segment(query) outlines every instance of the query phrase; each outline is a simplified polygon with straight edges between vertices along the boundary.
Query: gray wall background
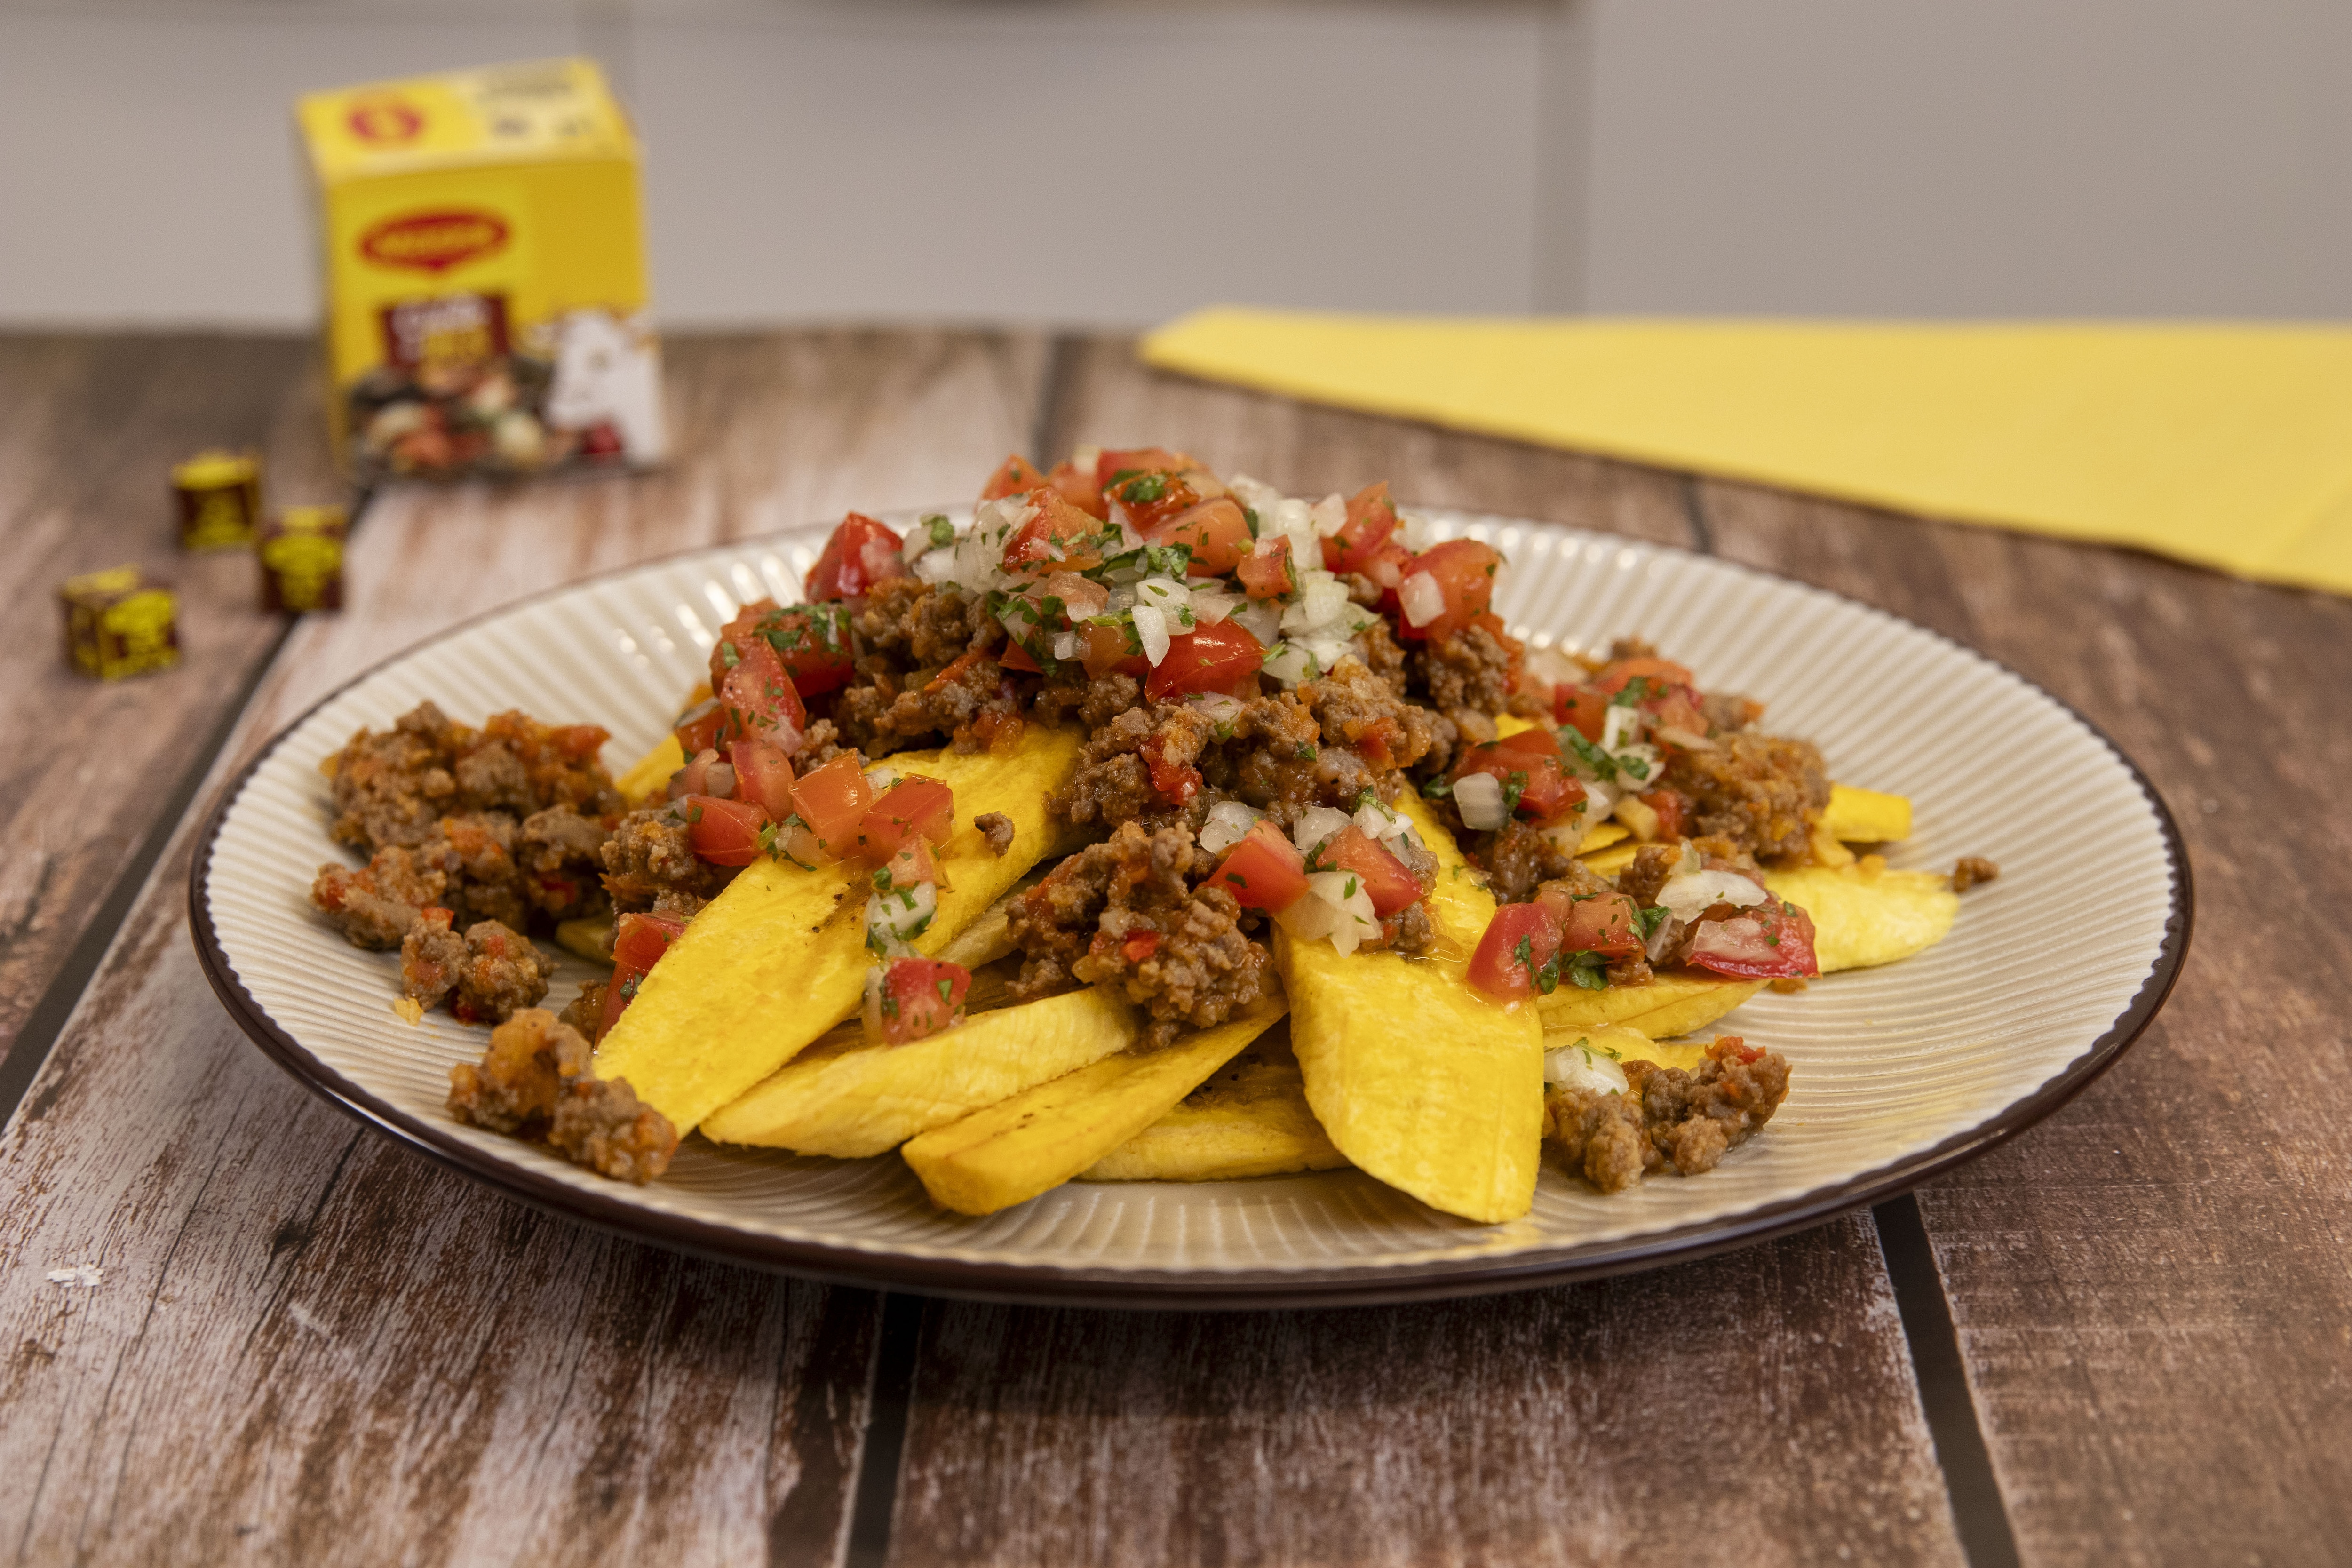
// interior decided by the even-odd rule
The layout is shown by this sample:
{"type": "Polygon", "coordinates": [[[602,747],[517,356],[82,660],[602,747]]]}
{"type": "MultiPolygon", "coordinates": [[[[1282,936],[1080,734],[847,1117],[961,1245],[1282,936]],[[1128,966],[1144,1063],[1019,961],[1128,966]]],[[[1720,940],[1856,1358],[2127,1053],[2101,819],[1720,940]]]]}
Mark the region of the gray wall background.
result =
{"type": "Polygon", "coordinates": [[[0,325],[307,325],[316,311],[310,227],[288,117],[297,91],[414,71],[580,51],[607,63],[647,141],[651,240],[660,314],[674,326],[877,317],[1134,325],[1213,300],[1420,311],[2347,317],[2352,302],[2352,5],[2294,0],[1552,0],[1473,4],[1293,0],[0,0],[0,325]]]}

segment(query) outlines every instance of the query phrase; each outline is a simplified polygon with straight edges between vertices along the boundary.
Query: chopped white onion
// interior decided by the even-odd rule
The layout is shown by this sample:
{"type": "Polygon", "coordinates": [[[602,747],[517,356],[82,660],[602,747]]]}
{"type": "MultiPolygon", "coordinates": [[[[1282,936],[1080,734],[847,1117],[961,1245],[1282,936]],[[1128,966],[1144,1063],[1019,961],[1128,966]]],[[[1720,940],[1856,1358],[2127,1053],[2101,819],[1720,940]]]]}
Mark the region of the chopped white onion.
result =
{"type": "Polygon", "coordinates": [[[1399,533],[1405,547],[1417,554],[1425,552],[1435,541],[1433,526],[1424,515],[1400,510],[1397,514],[1399,521],[1399,533]]]}
{"type": "Polygon", "coordinates": [[[1213,722],[1228,722],[1244,710],[1245,705],[1237,699],[1223,693],[1199,693],[1184,699],[1187,704],[1196,709],[1213,722]]]}
{"type": "Polygon", "coordinates": [[[1061,632],[1055,636],[1052,647],[1053,656],[1059,660],[1067,660],[1078,658],[1086,641],[1076,630],[1061,632]]]}
{"type": "Polygon", "coordinates": [[[1294,640],[1294,645],[1305,650],[1314,660],[1319,672],[1327,672],[1336,667],[1341,659],[1351,656],[1354,650],[1349,639],[1337,637],[1309,637],[1294,640]]]}
{"type": "Polygon", "coordinates": [[[1294,825],[1293,840],[1302,854],[1310,854],[1326,841],[1352,824],[1354,819],[1347,813],[1330,807],[1314,806],[1304,811],[1294,825]]]}
{"type": "Polygon", "coordinates": [[[1444,592],[1432,574],[1424,571],[1413,573],[1404,578],[1399,588],[1400,605],[1408,624],[1416,626],[1427,625],[1444,610],[1444,592]]]}
{"type": "Polygon", "coordinates": [[[887,955],[905,955],[907,944],[928,927],[937,911],[937,894],[933,883],[922,882],[876,892],[869,897],[866,914],[868,947],[887,955]]]}
{"type": "Polygon", "coordinates": [[[1311,506],[1310,514],[1318,537],[1329,538],[1339,532],[1346,523],[1346,497],[1335,492],[1311,506]]]}
{"type": "Polygon", "coordinates": [[[1669,916],[1659,920],[1646,944],[1646,958],[1654,964],[1664,963],[1686,929],[1685,923],[1669,916]]]}
{"type": "Polygon", "coordinates": [[[1358,809],[1352,820],[1365,834],[1377,841],[1382,841],[1411,837],[1412,830],[1410,820],[1378,801],[1368,802],[1358,809]]]}
{"type": "Polygon", "coordinates": [[[1222,622],[1244,602],[1240,596],[1223,592],[1210,586],[1194,586],[1190,593],[1190,608],[1194,618],[1202,625],[1213,625],[1222,622]]]}
{"type": "Polygon", "coordinates": [[[1627,1091],[1630,1086],[1627,1076],[1620,1063],[1581,1042],[1545,1052],[1544,1080],[1570,1089],[1589,1089],[1603,1093],[1627,1091]]]}
{"type": "Polygon", "coordinates": [[[1073,447],[1069,460],[1071,465],[1078,473],[1091,476],[1097,468],[1103,448],[1098,446],[1083,445],[1073,447]]]}
{"type": "Polygon", "coordinates": [[[1602,735],[1599,742],[1602,751],[1613,753],[1640,740],[1643,714],[1636,706],[1612,706],[1605,710],[1602,735]]]}
{"type": "Polygon", "coordinates": [[[1765,889],[1750,879],[1735,872],[1702,869],[1696,872],[1671,877],[1661,889],[1657,900],[1677,919],[1689,922],[1718,902],[1745,907],[1765,901],[1769,896],[1765,889]]]}
{"type": "Polygon", "coordinates": [[[1505,805],[1501,784],[1489,773],[1467,774],[1454,784],[1453,795],[1465,826],[1475,830],[1494,830],[1504,827],[1511,815],[1505,805]]]}
{"type": "MultiPolygon", "coordinates": [[[[1281,624],[1286,633],[1309,634],[1340,620],[1350,604],[1347,585],[1331,574],[1317,569],[1307,569],[1298,574],[1301,584],[1296,602],[1283,613],[1281,624]]],[[[1350,626],[1348,635],[1354,635],[1350,626]]]]}
{"type": "Polygon", "coordinates": [[[1653,731],[1657,740],[1687,751],[1713,751],[1718,749],[1714,742],[1704,735],[1675,726],[1659,726],[1653,731]]]}
{"type": "Polygon", "coordinates": [[[1270,647],[1280,637],[1282,605],[1272,601],[1257,600],[1237,605],[1233,609],[1230,618],[1253,635],[1262,646],[1270,647]]]}
{"type": "Polygon", "coordinates": [[[1238,801],[1224,801],[1213,807],[1198,836],[1200,847],[1213,855],[1221,855],[1246,837],[1262,815],[1238,801]]]}
{"type": "Polygon", "coordinates": [[[1151,576],[1139,581],[1134,587],[1135,602],[1159,610],[1164,615],[1173,615],[1178,609],[1189,607],[1190,593],[1185,584],[1163,576],[1151,576]]]}
{"type": "Polygon", "coordinates": [[[1311,651],[1297,643],[1277,642],[1272,647],[1262,667],[1262,672],[1287,686],[1294,686],[1317,678],[1324,667],[1311,651]]]}
{"type": "Polygon", "coordinates": [[[1352,953],[1366,939],[1378,936],[1381,929],[1369,891],[1356,873],[1345,871],[1309,873],[1307,894],[1297,900],[1276,918],[1294,941],[1312,941],[1328,938],[1342,954],[1352,953]]]}
{"type": "Polygon", "coordinates": [[[864,776],[877,792],[886,789],[897,783],[901,775],[896,767],[886,762],[879,762],[865,770],[864,776]]]}
{"type": "Polygon", "coordinates": [[[1129,613],[1139,640],[1148,663],[1155,667],[1165,658],[1171,645],[1170,634],[1161,611],[1139,603],[1129,613]]]}

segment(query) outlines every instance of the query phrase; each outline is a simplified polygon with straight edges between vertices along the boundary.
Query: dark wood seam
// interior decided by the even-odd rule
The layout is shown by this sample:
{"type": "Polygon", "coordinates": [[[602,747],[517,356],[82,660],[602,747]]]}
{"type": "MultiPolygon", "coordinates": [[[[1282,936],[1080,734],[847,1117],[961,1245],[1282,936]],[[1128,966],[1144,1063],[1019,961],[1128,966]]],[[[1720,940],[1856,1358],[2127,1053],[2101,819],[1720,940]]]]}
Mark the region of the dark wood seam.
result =
{"type": "Polygon", "coordinates": [[[925,1298],[894,1290],[885,1296],[845,1552],[845,1568],[882,1568],[887,1562],[900,1479],[908,1419],[921,1349],[921,1334],[928,1304],[925,1298]]]}
{"type": "Polygon", "coordinates": [[[1049,469],[1066,455],[1060,446],[1067,422],[1062,416],[1062,405],[1087,340],[1079,333],[1055,333],[1048,342],[1046,364],[1031,427],[1031,460],[1049,469]]]}
{"type": "MultiPolygon", "coordinates": [[[[134,852],[125,861],[107,896],[27,1016],[0,1064],[0,1130],[5,1130],[52,1049],[129,914],[131,908],[181,825],[191,812],[216,759],[230,742],[261,683],[282,653],[297,619],[288,616],[246,673],[236,695],[174,784],[134,852]]],[[[350,524],[354,531],[362,522],[373,491],[355,498],[350,524]]]]}

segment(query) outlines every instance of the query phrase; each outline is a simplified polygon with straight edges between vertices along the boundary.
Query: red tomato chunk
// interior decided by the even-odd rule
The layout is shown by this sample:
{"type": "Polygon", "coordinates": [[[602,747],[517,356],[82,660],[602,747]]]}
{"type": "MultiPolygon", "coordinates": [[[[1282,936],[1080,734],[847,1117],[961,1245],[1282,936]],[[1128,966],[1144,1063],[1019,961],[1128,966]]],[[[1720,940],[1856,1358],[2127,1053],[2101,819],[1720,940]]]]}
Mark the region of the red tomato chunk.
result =
{"type": "Polygon", "coordinates": [[[1321,542],[1325,568],[1339,574],[1363,573],[1400,523],[1385,481],[1380,481],[1361,490],[1347,503],[1347,520],[1338,533],[1321,542]]]}
{"type": "Polygon", "coordinates": [[[1472,985],[1497,998],[1515,999],[1531,995],[1537,988],[1537,973],[1554,959],[1560,947],[1560,930],[1551,912],[1537,902],[1501,905],[1484,934],[1468,967],[1467,979],[1472,985]]]}
{"type": "Polygon", "coordinates": [[[1191,551],[1187,575],[1216,577],[1234,572],[1255,543],[1241,505],[1229,498],[1219,497],[1189,508],[1140,531],[1149,543],[1159,545],[1184,545],[1191,551]]]}
{"type": "Polygon", "coordinates": [[[1747,908],[1727,920],[1702,920],[1691,930],[1690,964],[1719,973],[1748,978],[1811,977],[1820,973],[1814,945],[1814,928],[1808,913],[1794,904],[1775,900],[1747,908]]]}
{"type": "Polygon", "coordinates": [[[1026,459],[1013,454],[986,481],[979,497],[980,500],[986,501],[1025,492],[1047,481],[1045,476],[1026,459]]]}
{"type": "Polygon", "coordinates": [[[1279,535],[1257,541],[1250,552],[1237,563],[1238,575],[1248,596],[1253,599],[1276,598],[1297,591],[1297,573],[1292,557],[1290,538],[1279,535]]]}
{"type": "Polygon", "coordinates": [[[971,983],[971,973],[961,965],[928,958],[897,958],[886,964],[877,996],[869,1002],[866,1022],[868,1033],[894,1046],[921,1038],[959,1024],[971,983]]]}
{"type": "Polygon", "coordinates": [[[1001,559],[1003,570],[1013,574],[1034,576],[1064,570],[1082,572],[1099,565],[1103,559],[1104,524],[1073,505],[1055,489],[1045,486],[1028,492],[1025,500],[1038,510],[1007,542],[1001,559]]]}
{"type": "Polygon", "coordinates": [[[658,915],[631,912],[619,915],[616,924],[614,954],[614,970],[607,987],[597,1026],[597,1037],[601,1039],[634,999],[642,980],[685,929],[685,922],[658,915]]]}
{"type": "Polygon", "coordinates": [[[1216,870],[1202,886],[1225,888],[1241,905],[1268,913],[1281,913],[1307,892],[1305,860],[1289,838],[1270,821],[1260,821],[1227,853],[1216,870]]]}
{"type": "Polygon", "coordinates": [[[1234,693],[1253,677],[1264,663],[1265,648],[1246,628],[1229,620],[1200,626],[1196,631],[1171,637],[1167,653],[1146,679],[1146,696],[1150,701],[1159,702],[1194,693],[1234,693]]]}
{"type": "Polygon", "coordinates": [[[1515,813],[1540,826],[1550,826],[1568,819],[1587,798],[1582,783],[1567,773],[1559,754],[1558,742],[1547,729],[1536,728],[1467,750],[1451,775],[1456,781],[1475,773],[1488,773],[1504,786],[1507,800],[1516,787],[1515,813]]]}
{"type": "Polygon", "coordinates": [[[1502,557],[1488,545],[1467,539],[1444,542],[1412,560],[1405,568],[1405,577],[1425,573],[1434,581],[1444,599],[1440,613],[1420,626],[1401,621],[1400,630],[1406,638],[1443,638],[1466,628],[1487,613],[1502,557]]]}
{"type": "Polygon", "coordinates": [[[845,752],[795,780],[793,790],[793,811],[809,832],[807,847],[820,859],[840,859],[856,849],[858,828],[874,799],[874,791],[859,768],[856,753],[845,752]]]}
{"type": "Polygon", "coordinates": [[[1591,951],[1612,957],[1626,956],[1643,951],[1645,942],[1640,932],[1634,900],[1619,892],[1573,895],[1555,887],[1545,888],[1537,901],[1559,921],[1561,931],[1559,945],[1564,952],[1591,951]]]}
{"type": "Polygon", "coordinates": [[[918,839],[943,847],[952,836],[954,809],[951,787],[940,780],[909,774],[883,790],[864,813],[856,837],[861,856],[877,863],[889,860],[903,847],[918,839]]]}
{"type": "Polygon", "coordinates": [[[780,821],[792,813],[792,790],[794,775],[791,763],[782,747],[772,741],[758,738],[733,742],[729,747],[729,759],[736,776],[735,798],[756,805],[769,821],[780,821]]]}
{"type": "Polygon", "coordinates": [[[688,795],[679,801],[688,819],[689,839],[695,855],[711,864],[732,867],[750,866],[766,852],[760,837],[767,820],[758,805],[706,795],[688,795]]]}
{"type": "Polygon", "coordinates": [[[870,593],[876,584],[888,579],[908,575],[902,558],[902,537],[877,520],[852,511],[834,531],[817,563],[807,574],[804,584],[805,597],[815,602],[861,597],[870,593]]]}
{"type": "Polygon", "coordinates": [[[1376,916],[1385,919],[1419,900],[1426,890],[1396,856],[1353,824],[1317,848],[1307,868],[1312,871],[1341,870],[1355,874],[1370,898],[1376,916]]]}

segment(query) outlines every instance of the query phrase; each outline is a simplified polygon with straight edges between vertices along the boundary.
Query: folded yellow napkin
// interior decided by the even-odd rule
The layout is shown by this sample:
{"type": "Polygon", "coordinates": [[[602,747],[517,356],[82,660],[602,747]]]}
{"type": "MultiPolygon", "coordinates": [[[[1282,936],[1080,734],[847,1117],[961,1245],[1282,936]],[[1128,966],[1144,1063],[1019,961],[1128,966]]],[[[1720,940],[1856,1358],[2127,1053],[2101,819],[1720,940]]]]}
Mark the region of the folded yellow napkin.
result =
{"type": "Polygon", "coordinates": [[[1315,400],[1685,469],[1743,479],[1928,515],[2143,548],[2243,575],[2352,594],[2352,330],[2340,328],[2124,324],[1945,325],[1718,321],[1404,319],[1217,308],[1190,315],[1147,336],[1141,355],[1156,366],[1315,400]]]}

